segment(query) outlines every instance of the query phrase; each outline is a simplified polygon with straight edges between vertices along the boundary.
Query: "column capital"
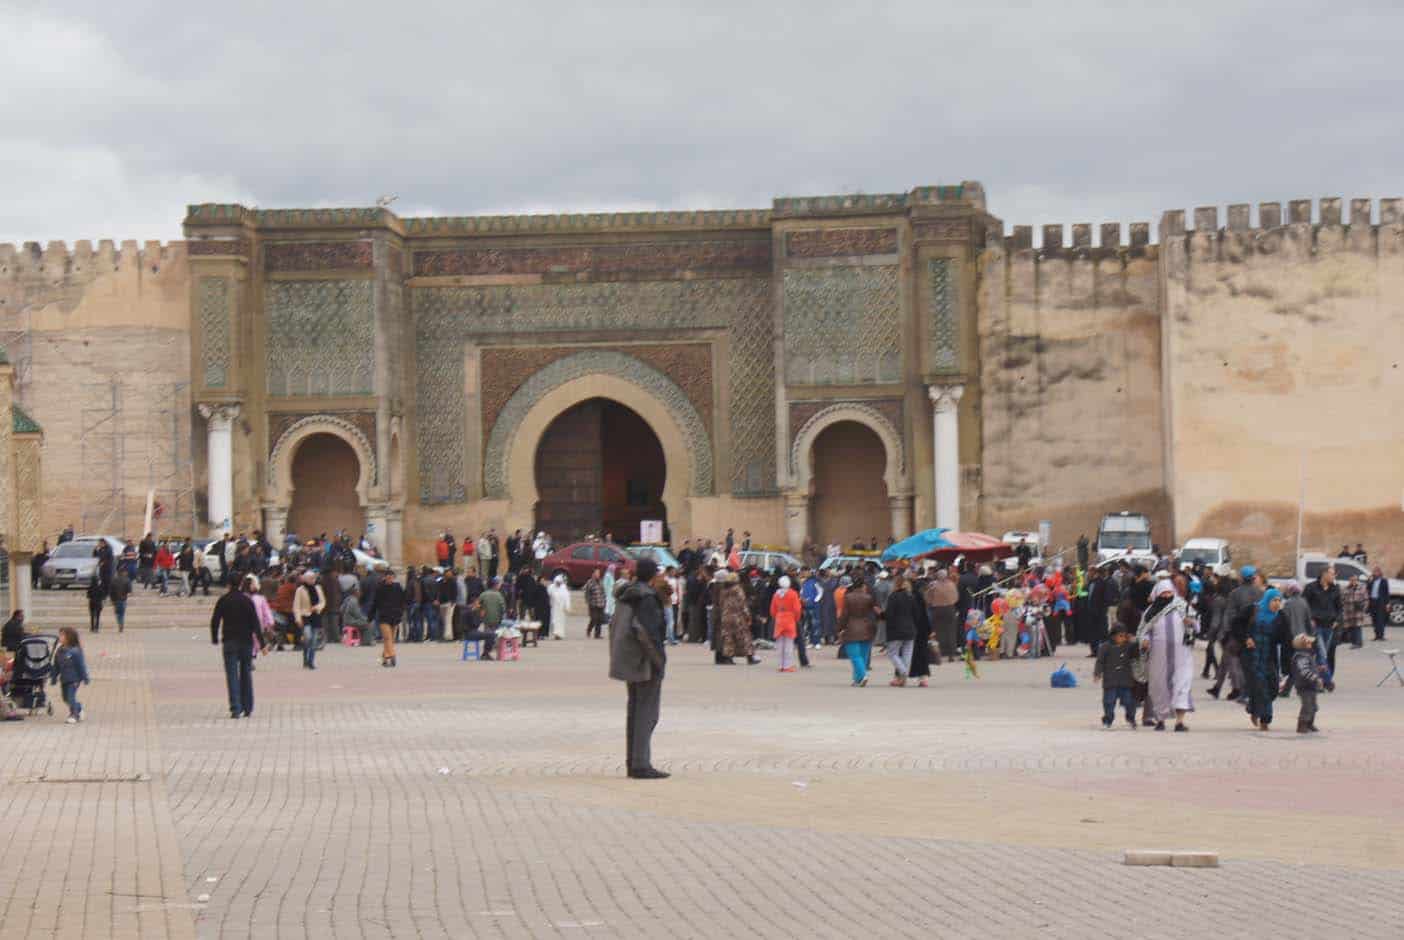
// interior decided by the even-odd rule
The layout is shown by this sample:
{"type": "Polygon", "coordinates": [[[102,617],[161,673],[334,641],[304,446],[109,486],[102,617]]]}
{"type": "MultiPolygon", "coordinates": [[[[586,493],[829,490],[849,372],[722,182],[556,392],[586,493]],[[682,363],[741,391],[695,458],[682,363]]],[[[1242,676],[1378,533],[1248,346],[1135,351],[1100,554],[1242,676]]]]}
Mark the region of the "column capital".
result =
{"type": "Polygon", "coordinates": [[[954,411],[957,407],[963,395],[964,389],[964,384],[949,384],[945,385],[931,385],[927,387],[929,398],[938,413],[954,411]]]}
{"type": "Polygon", "coordinates": [[[228,429],[239,415],[241,410],[241,402],[211,402],[198,404],[197,408],[201,416],[211,425],[212,429],[228,429]]]}

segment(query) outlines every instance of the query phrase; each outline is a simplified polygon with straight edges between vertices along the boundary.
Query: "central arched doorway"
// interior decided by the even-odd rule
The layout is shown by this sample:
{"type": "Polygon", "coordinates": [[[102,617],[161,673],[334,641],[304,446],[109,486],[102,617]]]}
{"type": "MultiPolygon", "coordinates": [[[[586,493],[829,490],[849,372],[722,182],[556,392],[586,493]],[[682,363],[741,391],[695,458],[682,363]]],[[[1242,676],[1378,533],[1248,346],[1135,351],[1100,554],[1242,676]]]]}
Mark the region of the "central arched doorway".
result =
{"type": "Polygon", "coordinates": [[[314,433],[299,441],[292,457],[291,478],[293,497],[287,521],[288,530],[297,534],[304,540],[325,533],[329,536],[342,529],[358,537],[365,529],[365,515],[357,489],[361,468],[356,452],[344,439],[332,433],[314,433]]]}
{"type": "Polygon", "coordinates": [[[661,443],[650,425],[632,409],[611,399],[591,398],[571,407],[553,419],[540,439],[535,458],[535,479],[538,495],[535,514],[535,528],[550,533],[558,546],[590,536],[611,533],[615,541],[626,544],[640,539],[640,522],[654,519],[666,521],[662,496],[668,473],[661,443]]]}
{"type": "Polygon", "coordinates": [[[868,426],[855,420],[839,420],[825,427],[814,440],[812,451],[812,537],[821,544],[836,542],[846,548],[859,538],[866,545],[873,536],[884,546],[891,529],[888,490],[884,477],[887,455],[882,439],[868,426]]]}

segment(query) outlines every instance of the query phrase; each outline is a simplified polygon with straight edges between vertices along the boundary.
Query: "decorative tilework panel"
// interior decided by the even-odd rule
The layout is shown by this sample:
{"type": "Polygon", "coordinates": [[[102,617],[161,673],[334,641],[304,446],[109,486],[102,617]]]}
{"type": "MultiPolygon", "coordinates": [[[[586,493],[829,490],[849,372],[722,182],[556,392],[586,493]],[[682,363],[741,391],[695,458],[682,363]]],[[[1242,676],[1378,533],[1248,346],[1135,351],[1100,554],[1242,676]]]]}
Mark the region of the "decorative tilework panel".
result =
{"type": "Polygon", "coordinates": [[[935,373],[951,373],[960,371],[959,316],[957,304],[958,276],[958,262],[943,258],[929,260],[928,265],[928,277],[932,318],[930,329],[928,368],[935,373]]]}
{"type": "Polygon", "coordinates": [[[198,285],[198,312],[201,334],[201,359],[204,386],[212,389],[225,388],[228,378],[228,371],[231,364],[230,279],[221,277],[200,277],[198,285]]]}
{"type": "Polygon", "coordinates": [[[901,322],[897,266],[790,269],[783,274],[786,378],[791,385],[845,385],[901,381],[901,322]]]}
{"type": "Polygon", "coordinates": [[[897,231],[892,228],[845,228],[795,231],[786,235],[786,256],[797,258],[815,258],[895,254],[898,249],[897,231]]]}
{"type": "Polygon", "coordinates": [[[488,437],[484,458],[484,488],[488,498],[509,499],[507,464],[512,435],[525,417],[541,398],[554,389],[572,380],[593,374],[609,374],[636,385],[663,403],[684,434],[693,464],[689,492],[698,496],[712,495],[714,486],[712,446],[709,433],[684,391],[669,378],[636,358],[609,350],[588,348],[554,362],[527,378],[503,407],[488,437]]]}
{"type": "Polygon", "coordinates": [[[16,492],[17,518],[9,547],[11,551],[36,552],[40,550],[43,537],[41,528],[40,511],[43,504],[41,470],[42,465],[41,444],[39,440],[32,439],[18,441],[13,449],[15,454],[14,477],[16,492]]]}
{"type": "Polygon", "coordinates": [[[373,244],[369,241],[301,242],[268,243],[264,251],[266,270],[273,273],[348,270],[367,270],[372,267],[373,255],[373,244]]]}
{"type": "Polygon", "coordinates": [[[716,380],[729,382],[733,464],[727,475],[732,493],[745,496],[775,489],[774,365],[769,278],[741,278],[473,287],[422,287],[411,290],[416,336],[417,440],[423,502],[461,501],[464,497],[464,342],[476,334],[543,334],[557,331],[648,330],[664,333],[701,328],[726,328],[731,348],[724,372],[716,380]]]}
{"type": "Polygon", "coordinates": [[[484,348],[480,360],[479,387],[483,429],[493,428],[502,409],[513,394],[532,375],[554,362],[589,349],[610,351],[637,359],[665,375],[682,389],[710,432],[712,428],[712,406],[713,384],[711,348],[707,343],[661,343],[648,345],[593,346],[520,346],[484,348]]]}
{"type": "Polygon", "coordinates": [[[265,284],[264,296],[267,325],[266,357],[267,391],[272,396],[366,395],[374,391],[374,320],[372,306],[373,282],[369,280],[339,281],[321,280],[317,281],[273,281],[265,284]]]}
{"type": "Polygon", "coordinates": [[[903,400],[899,398],[891,399],[865,399],[837,400],[833,399],[794,401],[789,403],[789,422],[790,444],[793,445],[804,425],[824,409],[837,405],[853,405],[872,410],[883,416],[900,437],[903,426],[903,400]]]}
{"type": "Polygon", "coordinates": [[[330,417],[353,426],[369,444],[370,450],[374,450],[374,443],[377,439],[376,428],[376,416],[374,412],[336,412],[329,415],[321,412],[273,412],[268,414],[268,450],[270,454],[279,440],[292,426],[305,419],[317,417],[330,417]]]}

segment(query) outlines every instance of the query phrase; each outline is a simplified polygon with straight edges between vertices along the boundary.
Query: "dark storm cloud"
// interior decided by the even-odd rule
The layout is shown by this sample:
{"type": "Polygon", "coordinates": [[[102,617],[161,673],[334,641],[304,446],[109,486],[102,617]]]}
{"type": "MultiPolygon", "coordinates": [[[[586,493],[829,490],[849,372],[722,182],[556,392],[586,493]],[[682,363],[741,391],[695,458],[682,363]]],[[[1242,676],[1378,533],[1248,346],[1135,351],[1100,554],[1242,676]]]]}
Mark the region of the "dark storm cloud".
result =
{"type": "Polygon", "coordinates": [[[0,3],[1,171],[6,198],[0,240],[96,237],[177,237],[184,203],[235,199],[264,206],[368,205],[383,193],[398,193],[397,211],[454,213],[767,206],[774,195],[904,190],[916,185],[980,179],[1006,223],[1153,220],[1168,207],[1328,195],[1399,195],[1404,136],[1395,112],[1401,86],[1395,44],[1404,16],[1395,4],[1199,3],[1129,5],[1096,3],[839,3],[554,4],[342,3],[0,3]]]}

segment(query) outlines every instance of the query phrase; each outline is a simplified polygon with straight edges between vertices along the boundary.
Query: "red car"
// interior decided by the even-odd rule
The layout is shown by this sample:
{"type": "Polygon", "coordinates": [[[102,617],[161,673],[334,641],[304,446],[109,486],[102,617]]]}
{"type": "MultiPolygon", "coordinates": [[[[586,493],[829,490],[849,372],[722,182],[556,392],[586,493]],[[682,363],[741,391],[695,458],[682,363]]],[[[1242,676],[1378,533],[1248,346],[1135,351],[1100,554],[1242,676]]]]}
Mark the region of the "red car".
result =
{"type": "Polygon", "coordinates": [[[564,573],[571,587],[578,587],[588,580],[595,568],[604,568],[611,564],[632,574],[637,562],[619,545],[603,542],[578,542],[559,548],[543,560],[541,570],[553,576],[557,573],[564,573]]]}

